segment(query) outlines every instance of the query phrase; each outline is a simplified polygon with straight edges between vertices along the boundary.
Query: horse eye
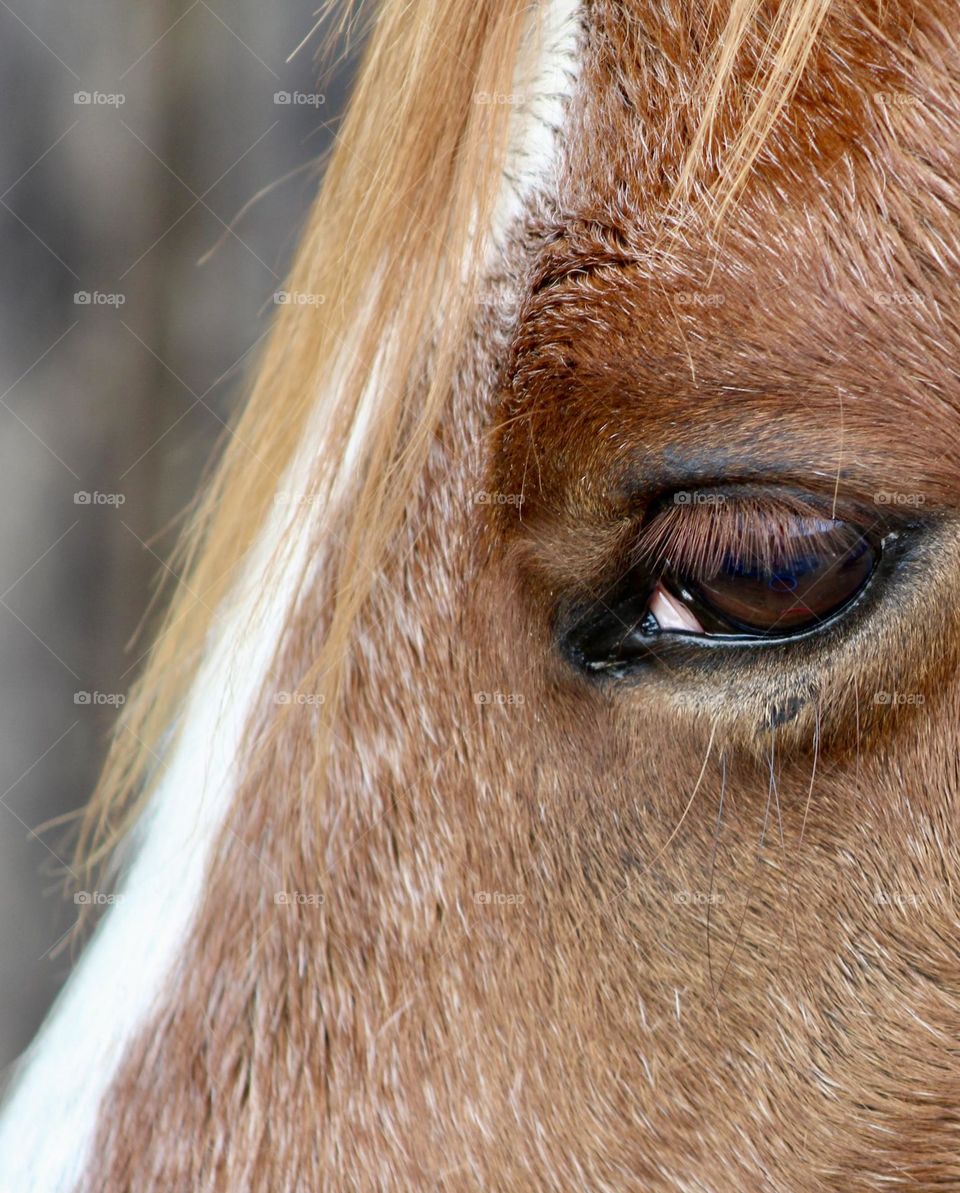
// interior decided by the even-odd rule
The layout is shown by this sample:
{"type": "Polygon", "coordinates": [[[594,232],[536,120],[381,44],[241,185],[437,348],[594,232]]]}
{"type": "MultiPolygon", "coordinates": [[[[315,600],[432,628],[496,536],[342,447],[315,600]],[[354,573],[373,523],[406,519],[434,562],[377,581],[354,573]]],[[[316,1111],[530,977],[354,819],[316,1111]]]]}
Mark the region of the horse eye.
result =
{"type": "Polygon", "coordinates": [[[798,516],[777,527],[776,539],[761,550],[728,553],[708,577],[688,575],[668,564],[660,582],[664,590],[688,609],[704,633],[743,633],[761,636],[786,636],[816,627],[842,610],[863,589],[874,569],[878,554],[861,530],[841,520],[798,516]]]}
{"type": "Polygon", "coordinates": [[[876,573],[888,574],[902,548],[904,532],[874,519],[868,529],[857,521],[819,512],[814,498],[793,494],[704,490],[714,501],[664,501],[654,508],[635,542],[631,566],[598,598],[558,606],[556,627],[562,651],[576,668],[595,676],[621,677],[664,658],[674,642],[687,652],[695,640],[709,645],[781,642],[827,626],[857,603],[876,573]]]}

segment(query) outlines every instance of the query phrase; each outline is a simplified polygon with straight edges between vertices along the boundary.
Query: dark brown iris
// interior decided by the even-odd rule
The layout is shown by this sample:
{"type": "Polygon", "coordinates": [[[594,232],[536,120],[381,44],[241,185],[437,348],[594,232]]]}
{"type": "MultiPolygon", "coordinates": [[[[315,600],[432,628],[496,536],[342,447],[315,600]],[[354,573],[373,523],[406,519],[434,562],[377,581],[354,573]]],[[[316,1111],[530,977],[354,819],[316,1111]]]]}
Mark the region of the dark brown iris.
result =
{"type": "Polygon", "coordinates": [[[868,540],[853,525],[833,519],[797,517],[763,556],[756,552],[746,557],[729,556],[709,579],[692,580],[677,576],[683,595],[693,598],[695,610],[714,615],[732,631],[765,634],[789,633],[816,626],[846,606],[868,581],[875,564],[875,552],[868,540]]]}

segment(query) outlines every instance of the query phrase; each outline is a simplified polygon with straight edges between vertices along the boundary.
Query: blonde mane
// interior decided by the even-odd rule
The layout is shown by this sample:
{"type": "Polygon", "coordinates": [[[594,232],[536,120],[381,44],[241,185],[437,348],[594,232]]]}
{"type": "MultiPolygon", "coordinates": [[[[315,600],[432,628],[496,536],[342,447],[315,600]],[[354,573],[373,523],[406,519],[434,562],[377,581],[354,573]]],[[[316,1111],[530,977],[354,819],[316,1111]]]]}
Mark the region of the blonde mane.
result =
{"type": "MultiPolygon", "coordinates": [[[[343,659],[386,546],[398,530],[442,413],[471,321],[484,263],[485,238],[476,232],[491,225],[507,150],[511,105],[477,100],[522,90],[523,39],[538,36],[537,11],[524,0],[382,0],[377,4],[353,94],[287,284],[291,292],[324,296],[324,303],[281,306],[248,399],[209,487],[190,521],[173,567],[181,577],[143,671],[122,714],[99,786],[82,819],[77,857],[87,866],[100,862],[135,820],[159,777],[157,763],[206,651],[218,612],[262,527],[311,417],[324,424],[311,490],[320,504],[337,502],[348,516],[330,557],[335,595],[324,647],[310,667],[310,688],[324,696],[327,724],[335,717],[343,659]]],[[[674,192],[682,210],[702,200],[722,214],[742,188],[810,56],[832,0],[783,0],[772,19],[759,0],[731,0],[704,70],[700,92],[688,98],[697,128],[674,192]],[[717,144],[717,116],[731,102],[743,115],[732,143],[717,144]],[[743,79],[743,58],[762,63],[757,77],[743,79]]],[[[317,742],[317,784],[326,746],[317,742]]]]}

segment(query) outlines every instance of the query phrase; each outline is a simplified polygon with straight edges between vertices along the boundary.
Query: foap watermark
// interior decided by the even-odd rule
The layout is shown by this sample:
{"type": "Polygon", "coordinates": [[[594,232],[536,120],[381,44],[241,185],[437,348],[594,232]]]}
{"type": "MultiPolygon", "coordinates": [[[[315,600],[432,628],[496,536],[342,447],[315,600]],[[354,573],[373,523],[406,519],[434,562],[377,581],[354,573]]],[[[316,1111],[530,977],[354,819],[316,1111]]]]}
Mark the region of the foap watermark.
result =
{"type": "Polygon", "coordinates": [[[110,706],[119,707],[126,703],[126,695],[122,693],[105,693],[97,691],[84,691],[75,691],[73,698],[73,704],[83,706],[110,706]]]}
{"type": "Polygon", "coordinates": [[[276,705],[291,706],[320,706],[324,704],[327,697],[321,693],[311,693],[296,691],[282,690],[274,694],[273,701],[276,705]]]}
{"type": "Polygon", "coordinates": [[[76,491],[73,496],[73,504],[78,505],[104,505],[118,507],[126,503],[126,495],[122,493],[104,493],[97,491],[76,491]]]}
{"type": "Polygon", "coordinates": [[[277,91],[273,97],[273,103],[278,106],[305,106],[318,108],[326,103],[326,97],[324,93],[293,91],[277,91]]]}
{"type": "Polygon", "coordinates": [[[725,901],[723,895],[716,892],[709,892],[685,890],[680,890],[673,893],[673,901],[680,905],[711,906],[720,905],[725,901]]]}
{"type": "Polygon", "coordinates": [[[273,300],[275,305],[314,306],[324,305],[325,299],[324,294],[281,290],[274,293],[273,300]]]}
{"type": "Polygon", "coordinates": [[[106,93],[98,91],[89,92],[84,90],[74,93],[73,101],[75,105],[81,106],[113,107],[118,108],[126,103],[126,96],[122,93],[106,93]]]}
{"type": "Polygon", "coordinates": [[[273,500],[275,505],[283,508],[297,507],[310,508],[322,502],[323,498],[322,494],[316,493],[299,494],[281,490],[274,494],[273,500]]]}
{"type": "Polygon", "coordinates": [[[509,505],[519,507],[524,503],[524,495],[520,493],[504,493],[496,491],[478,491],[474,497],[474,503],[484,505],[509,505]]]}
{"type": "Polygon", "coordinates": [[[877,705],[892,706],[922,706],[925,702],[924,693],[913,692],[879,691],[874,696],[873,702],[877,705]]]}
{"type": "Polygon", "coordinates": [[[519,706],[525,704],[525,696],[521,693],[513,693],[478,691],[473,694],[474,702],[479,705],[486,705],[490,704],[519,706]]]}
{"type": "Polygon", "coordinates": [[[306,892],[295,890],[297,891],[278,891],[274,893],[273,900],[276,906],[311,906],[315,907],[324,905],[326,901],[325,894],[318,892],[306,892]]]}
{"type": "Polygon", "coordinates": [[[518,107],[523,106],[526,102],[526,97],[520,93],[510,93],[479,91],[474,98],[474,102],[479,105],[505,106],[518,107]]]}
{"type": "Polygon", "coordinates": [[[526,897],[521,893],[509,893],[497,891],[479,891],[473,895],[474,902],[480,905],[503,906],[518,906],[524,904],[526,897]]]}
{"type": "Polygon", "coordinates": [[[915,507],[925,504],[926,496],[921,493],[908,493],[893,491],[879,491],[873,495],[874,504],[885,505],[915,507]]]}
{"type": "Polygon", "coordinates": [[[673,495],[673,504],[678,505],[722,505],[726,503],[728,497],[724,494],[710,491],[691,490],[693,491],[679,491],[673,495]]]}
{"type": "Polygon", "coordinates": [[[879,306],[886,307],[917,307],[925,305],[925,297],[917,291],[878,291],[875,296],[879,306]]]}
{"type": "Polygon", "coordinates": [[[723,305],[725,301],[725,296],[719,293],[706,291],[691,290],[678,292],[675,297],[678,305],[684,306],[707,307],[717,307],[723,305]]]}
{"type": "Polygon", "coordinates": [[[105,906],[118,904],[123,902],[125,897],[122,893],[102,892],[98,890],[91,891],[83,890],[74,893],[73,900],[75,904],[85,906],[105,906]]]}
{"type": "Polygon", "coordinates": [[[74,305],[107,306],[112,306],[118,308],[126,304],[126,297],[123,293],[92,291],[79,291],[74,293],[73,298],[74,305]]]}
{"type": "Polygon", "coordinates": [[[900,91],[879,91],[874,94],[874,100],[881,107],[909,107],[920,106],[923,102],[920,97],[912,93],[900,91]]]}

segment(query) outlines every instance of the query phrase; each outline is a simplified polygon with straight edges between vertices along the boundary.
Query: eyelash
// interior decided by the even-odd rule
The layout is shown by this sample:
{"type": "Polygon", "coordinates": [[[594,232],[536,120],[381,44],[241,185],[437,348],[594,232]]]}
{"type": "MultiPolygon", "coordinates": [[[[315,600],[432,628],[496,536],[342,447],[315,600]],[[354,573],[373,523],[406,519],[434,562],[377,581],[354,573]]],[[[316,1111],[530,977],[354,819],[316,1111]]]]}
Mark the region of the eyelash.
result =
{"type": "Polygon", "coordinates": [[[818,545],[824,550],[845,548],[851,540],[849,525],[838,521],[820,505],[791,494],[731,497],[719,491],[675,494],[642,527],[631,555],[630,565],[655,572],[668,565],[696,581],[710,580],[730,560],[749,560],[765,572],[798,563],[804,556],[796,535],[791,533],[801,519],[822,523],[822,532],[817,535],[818,545]]]}

